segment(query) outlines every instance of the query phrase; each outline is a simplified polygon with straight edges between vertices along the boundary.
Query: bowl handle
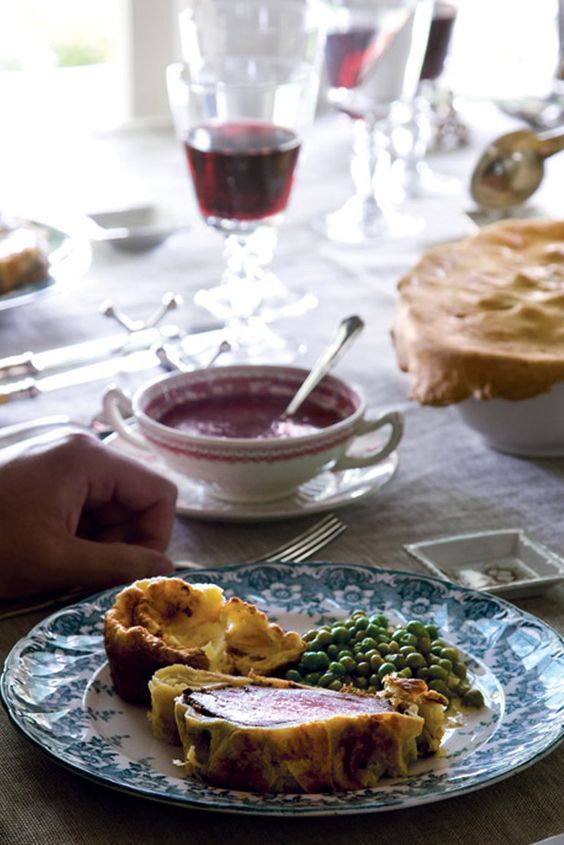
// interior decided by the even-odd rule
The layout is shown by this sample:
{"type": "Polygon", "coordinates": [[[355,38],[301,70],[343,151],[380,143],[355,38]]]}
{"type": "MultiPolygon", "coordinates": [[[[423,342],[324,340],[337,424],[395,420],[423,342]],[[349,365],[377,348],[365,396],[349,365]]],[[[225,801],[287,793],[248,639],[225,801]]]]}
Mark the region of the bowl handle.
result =
{"type": "Polygon", "coordinates": [[[363,420],[356,429],[353,444],[358,437],[378,429],[386,425],[391,427],[390,435],[385,445],[377,452],[369,450],[357,455],[352,455],[347,452],[340,458],[332,468],[333,472],[350,469],[367,467],[376,464],[385,458],[395,449],[402,437],[404,428],[403,415],[397,411],[391,411],[373,420],[363,420]]]}
{"type": "Polygon", "coordinates": [[[133,411],[131,399],[118,387],[110,387],[105,391],[102,402],[104,414],[115,430],[124,439],[136,447],[145,450],[149,448],[143,438],[131,430],[130,426],[126,423],[122,415],[122,411],[132,417],[133,411]]]}

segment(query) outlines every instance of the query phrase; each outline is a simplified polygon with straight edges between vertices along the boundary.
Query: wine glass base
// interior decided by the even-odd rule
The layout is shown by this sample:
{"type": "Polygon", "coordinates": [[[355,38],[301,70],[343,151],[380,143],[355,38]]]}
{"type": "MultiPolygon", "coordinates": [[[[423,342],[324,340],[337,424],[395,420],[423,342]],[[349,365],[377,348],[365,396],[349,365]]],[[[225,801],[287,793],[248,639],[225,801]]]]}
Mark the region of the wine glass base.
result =
{"type": "Polygon", "coordinates": [[[305,345],[281,336],[258,318],[252,318],[244,323],[233,323],[227,326],[224,335],[225,339],[229,341],[231,348],[229,352],[222,356],[221,363],[232,364],[250,363],[261,364],[291,364],[306,351],[305,345]]]}
{"type": "Polygon", "coordinates": [[[434,171],[427,162],[419,162],[415,167],[406,167],[403,162],[397,160],[392,167],[392,178],[397,187],[396,196],[398,200],[412,200],[459,196],[462,189],[460,181],[454,177],[434,171]]]}
{"type": "Polygon", "coordinates": [[[194,297],[194,302],[222,321],[227,323],[234,318],[245,320],[257,315],[263,323],[269,323],[282,318],[299,316],[316,307],[319,301],[314,294],[301,290],[291,290],[285,287],[273,273],[264,273],[254,290],[252,284],[229,281],[211,288],[198,290],[194,297]]]}
{"type": "Polygon", "coordinates": [[[322,233],[331,240],[340,243],[351,245],[358,245],[379,240],[404,238],[420,234],[425,228],[425,222],[423,217],[391,209],[384,212],[375,205],[366,205],[363,200],[353,196],[339,209],[316,218],[313,222],[314,228],[322,233]]]}

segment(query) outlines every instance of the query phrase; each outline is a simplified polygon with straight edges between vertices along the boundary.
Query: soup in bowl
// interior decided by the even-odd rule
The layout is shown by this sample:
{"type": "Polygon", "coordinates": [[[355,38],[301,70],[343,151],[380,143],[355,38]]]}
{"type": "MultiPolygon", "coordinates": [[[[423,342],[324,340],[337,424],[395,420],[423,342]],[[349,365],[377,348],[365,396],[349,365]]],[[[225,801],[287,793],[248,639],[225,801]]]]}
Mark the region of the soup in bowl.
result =
{"type": "Polygon", "coordinates": [[[220,498],[236,501],[266,501],[284,497],[325,469],[338,470],[371,466],[381,461],[397,447],[403,432],[403,419],[397,411],[391,411],[374,418],[366,418],[366,403],[361,390],[331,375],[325,377],[294,415],[286,418],[284,410],[308,373],[302,368],[253,365],[237,365],[199,370],[162,377],[141,387],[130,400],[119,388],[110,388],[104,396],[104,408],[107,416],[121,436],[141,448],[153,451],[172,469],[197,482],[204,483],[220,498]],[[389,429],[385,444],[364,446],[357,438],[381,428],[389,429]],[[132,431],[122,418],[121,412],[134,414],[138,431],[132,431]]]}

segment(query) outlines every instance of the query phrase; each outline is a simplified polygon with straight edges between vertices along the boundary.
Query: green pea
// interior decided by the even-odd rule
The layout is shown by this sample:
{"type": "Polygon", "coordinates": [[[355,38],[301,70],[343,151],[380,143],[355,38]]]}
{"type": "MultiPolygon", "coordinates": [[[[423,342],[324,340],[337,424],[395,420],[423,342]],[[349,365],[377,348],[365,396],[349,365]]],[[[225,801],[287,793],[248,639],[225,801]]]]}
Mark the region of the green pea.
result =
{"type": "Polygon", "coordinates": [[[328,671],[336,677],[341,677],[346,673],[346,669],[341,662],[337,661],[332,661],[328,667],[328,671]]]}
{"type": "Polygon", "coordinates": [[[424,657],[416,652],[411,652],[406,655],[406,665],[413,670],[421,669],[426,666],[426,662],[424,657]]]}
{"type": "Polygon", "coordinates": [[[376,673],[370,675],[368,679],[369,687],[373,687],[377,688],[379,684],[380,680],[380,679],[376,673]]]}
{"type": "Polygon", "coordinates": [[[377,614],[379,615],[374,615],[370,617],[370,621],[379,626],[384,628],[388,628],[388,620],[386,616],[382,614],[377,614]]]}
{"type": "Polygon", "coordinates": [[[318,633],[316,629],[311,629],[302,635],[302,639],[307,643],[310,642],[316,638],[318,633]]]}
{"type": "Polygon", "coordinates": [[[395,640],[393,640],[389,642],[389,652],[391,653],[395,653],[399,652],[400,646],[400,644],[395,640]]]}
{"type": "Polygon", "coordinates": [[[376,640],[370,637],[366,637],[360,643],[364,651],[368,651],[377,647],[377,643],[376,640]]]}
{"type": "Polygon", "coordinates": [[[335,659],[338,657],[339,651],[339,646],[334,643],[331,644],[326,647],[326,652],[330,659],[335,659]]]}
{"type": "Polygon", "coordinates": [[[335,691],[339,691],[342,687],[342,683],[340,680],[336,679],[334,681],[329,684],[327,688],[335,691]]]}
{"type": "Polygon", "coordinates": [[[446,647],[442,649],[440,656],[445,659],[447,659],[454,663],[460,660],[460,655],[457,649],[453,647],[446,647]]]}
{"type": "Polygon", "coordinates": [[[406,663],[404,655],[398,653],[390,656],[389,660],[395,667],[399,671],[406,667],[406,663]]]}
{"type": "Polygon", "coordinates": [[[374,638],[376,639],[378,643],[387,643],[390,641],[390,637],[389,632],[383,631],[382,631],[374,638]]]}
{"type": "Polygon", "coordinates": [[[453,671],[455,675],[464,680],[466,679],[467,675],[467,667],[461,662],[455,662],[453,665],[453,671]]]}
{"type": "Polygon", "coordinates": [[[311,672],[306,674],[303,679],[303,683],[312,686],[316,686],[320,681],[323,673],[317,672],[311,672]]]}
{"type": "Polygon", "coordinates": [[[356,662],[353,657],[348,655],[343,655],[345,656],[339,658],[339,662],[345,671],[346,672],[353,672],[356,666],[356,662]]]}
{"type": "Polygon", "coordinates": [[[351,675],[347,672],[341,679],[343,686],[347,686],[352,684],[353,680],[351,675]]]}
{"type": "Polygon", "coordinates": [[[389,643],[385,642],[380,642],[382,643],[378,643],[377,648],[380,654],[384,655],[390,652],[390,647],[389,643]]]}
{"type": "Polygon", "coordinates": [[[365,613],[367,612],[362,609],[355,609],[351,614],[351,618],[355,618],[364,617],[368,614],[365,613]]]}
{"type": "Polygon", "coordinates": [[[370,666],[373,671],[377,671],[384,662],[383,658],[377,653],[373,654],[369,660],[370,666]]]}
{"type": "Polygon", "coordinates": [[[333,642],[333,636],[331,632],[323,629],[319,631],[316,641],[320,644],[322,649],[329,645],[333,642]]]}
{"type": "Polygon", "coordinates": [[[327,672],[319,677],[318,682],[319,686],[327,688],[334,680],[336,680],[335,676],[331,672],[327,672]]]}
{"type": "Polygon", "coordinates": [[[357,664],[356,669],[356,674],[363,676],[368,676],[371,672],[371,668],[369,663],[365,661],[362,661],[357,664]]]}
{"type": "Polygon", "coordinates": [[[480,708],[484,706],[484,699],[483,695],[479,689],[473,688],[468,691],[462,698],[462,703],[467,706],[472,707],[480,708]]]}
{"type": "Polygon", "coordinates": [[[434,679],[429,682],[429,688],[438,692],[449,698],[449,691],[447,686],[444,680],[438,679],[434,679]]]}
{"type": "Polygon", "coordinates": [[[451,660],[450,659],[440,658],[437,665],[441,667],[447,671],[447,673],[451,673],[453,669],[453,664],[451,660]]]}
{"type": "Polygon", "coordinates": [[[398,641],[399,641],[400,645],[410,645],[414,648],[417,644],[417,637],[411,633],[405,632],[407,633],[402,634],[398,641]]]}
{"type": "Polygon", "coordinates": [[[407,678],[411,678],[412,676],[412,669],[407,666],[401,670],[397,673],[399,677],[407,678]]]}
{"type": "Polygon", "coordinates": [[[418,639],[417,647],[420,653],[427,654],[431,652],[431,642],[430,638],[426,637],[422,637],[418,639]]]}
{"type": "Polygon", "coordinates": [[[340,659],[345,656],[349,656],[351,657],[353,656],[353,652],[350,648],[346,648],[344,649],[339,649],[337,659],[341,660],[340,659]]]}
{"type": "Polygon", "coordinates": [[[336,644],[346,643],[350,640],[351,636],[351,631],[344,626],[340,625],[333,628],[333,639],[336,644]]]}
{"type": "Polygon", "coordinates": [[[376,673],[380,679],[387,675],[396,671],[396,668],[393,663],[385,662],[379,668],[376,673]]]}
{"type": "Polygon", "coordinates": [[[407,623],[405,627],[408,632],[413,635],[417,638],[427,635],[427,630],[422,622],[416,620],[412,620],[407,623]]]}
{"type": "Polygon", "coordinates": [[[404,629],[402,628],[397,628],[392,632],[391,636],[391,640],[398,641],[404,633],[406,633],[404,629]]]}
{"type": "Polygon", "coordinates": [[[285,679],[291,681],[298,683],[303,683],[303,678],[299,671],[295,669],[289,669],[285,675],[285,679]]]}
{"type": "Polygon", "coordinates": [[[448,678],[448,673],[441,667],[437,665],[432,665],[434,666],[429,667],[429,677],[433,679],[439,679],[446,682],[448,678]]]}
{"type": "Polygon", "coordinates": [[[415,651],[414,650],[413,646],[409,645],[404,645],[400,647],[399,653],[405,656],[405,657],[410,654],[411,654],[415,651]]]}
{"type": "Polygon", "coordinates": [[[377,691],[378,687],[375,685],[369,684],[366,691],[371,694],[375,694],[377,691]]]}
{"type": "Polygon", "coordinates": [[[372,623],[371,623],[367,626],[366,631],[366,635],[369,637],[374,637],[378,636],[380,632],[380,628],[376,625],[372,623]]]}
{"type": "Polygon", "coordinates": [[[357,618],[355,624],[355,629],[358,631],[365,631],[369,624],[368,620],[365,615],[357,618]]]}
{"type": "Polygon", "coordinates": [[[443,650],[443,646],[441,645],[433,645],[431,648],[431,654],[436,655],[434,656],[440,657],[443,650]]]}
{"type": "Polygon", "coordinates": [[[305,652],[302,656],[300,663],[303,668],[308,671],[326,670],[329,665],[329,657],[323,651],[317,651],[315,652],[305,652]]]}
{"type": "Polygon", "coordinates": [[[423,667],[421,668],[416,670],[416,674],[417,678],[421,679],[427,682],[430,678],[429,671],[430,671],[428,667],[423,667]]]}
{"type": "Polygon", "coordinates": [[[355,630],[353,637],[354,642],[360,644],[363,639],[365,638],[365,633],[364,629],[359,629],[358,631],[355,627],[354,631],[355,630]]]}
{"type": "Polygon", "coordinates": [[[368,650],[364,652],[364,659],[368,662],[370,662],[371,658],[375,655],[379,655],[379,653],[376,648],[374,648],[368,650]]]}
{"type": "Polygon", "coordinates": [[[428,635],[431,640],[436,640],[440,635],[439,628],[435,625],[432,624],[425,626],[428,635]]]}

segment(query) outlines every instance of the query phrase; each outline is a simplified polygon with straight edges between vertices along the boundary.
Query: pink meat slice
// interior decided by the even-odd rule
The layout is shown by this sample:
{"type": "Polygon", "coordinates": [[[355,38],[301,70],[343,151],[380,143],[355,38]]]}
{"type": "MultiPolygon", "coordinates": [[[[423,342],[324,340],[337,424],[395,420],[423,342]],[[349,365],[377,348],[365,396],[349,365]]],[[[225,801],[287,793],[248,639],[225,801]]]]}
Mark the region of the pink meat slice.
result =
{"type": "Polygon", "coordinates": [[[369,696],[359,696],[316,688],[276,688],[249,685],[244,687],[226,687],[197,691],[185,690],[184,701],[198,713],[204,716],[223,719],[243,725],[259,727],[278,725],[296,725],[311,721],[323,720],[338,715],[354,716],[394,711],[389,701],[369,696]]]}

